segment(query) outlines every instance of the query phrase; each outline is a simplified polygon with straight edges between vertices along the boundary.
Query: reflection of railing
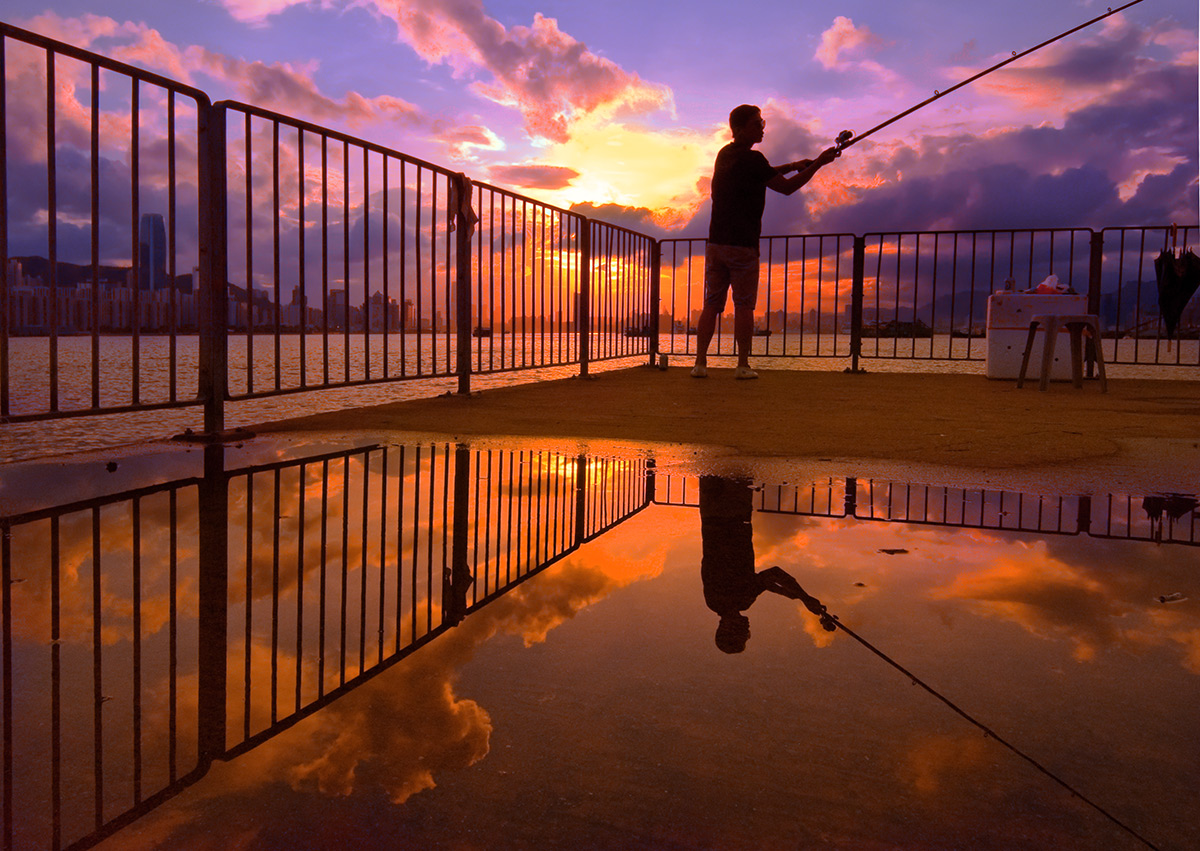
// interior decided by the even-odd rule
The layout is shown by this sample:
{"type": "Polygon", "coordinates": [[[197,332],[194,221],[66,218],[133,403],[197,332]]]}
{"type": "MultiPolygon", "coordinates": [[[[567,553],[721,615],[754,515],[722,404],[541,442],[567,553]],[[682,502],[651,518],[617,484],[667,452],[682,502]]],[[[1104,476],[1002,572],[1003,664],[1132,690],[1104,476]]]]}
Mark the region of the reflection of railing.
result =
{"type": "Polygon", "coordinates": [[[599,459],[542,452],[476,451],[449,446],[371,447],[226,471],[222,447],[207,447],[204,475],[1,518],[3,593],[3,847],[88,847],[134,821],[200,778],[212,762],[246,752],[384,671],[485,605],[647,506],[652,487],[645,459],[599,459]]]}
{"type": "MultiPolygon", "coordinates": [[[[1200,546],[1200,513],[1195,496],[1049,495],[859,479],[852,477],[820,484],[759,487],[755,493],[755,509],[763,512],[949,527],[1069,535],[1085,534],[1092,537],[1200,546]]],[[[698,480],[694,477],[658,474],[655,483],[655,503],[668,505],[698,506],[698,480]]]]}

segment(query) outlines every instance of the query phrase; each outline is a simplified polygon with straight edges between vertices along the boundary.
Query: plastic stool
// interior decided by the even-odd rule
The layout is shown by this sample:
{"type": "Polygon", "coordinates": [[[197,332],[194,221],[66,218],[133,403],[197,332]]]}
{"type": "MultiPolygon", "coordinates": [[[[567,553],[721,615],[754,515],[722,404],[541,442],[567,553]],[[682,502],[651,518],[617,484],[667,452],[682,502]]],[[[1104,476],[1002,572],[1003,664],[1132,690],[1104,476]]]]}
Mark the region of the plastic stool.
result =
{"type": "Polygon", "coordinates": [[[1076,388],[1083,388],[1083,354],[1082,336],[1085,328],[1093,340],[1101,392],[1107,392],[1106,372],[1100,342],[1099,317],[1091,314],[1050,314],[1032,316],[1017,383],[1019,389],[1023,385],[1038,325],[1044,329],[1045,334],[1040,377],[1039,390],[1047,390],[1053,361],[1055,340],[1058,330],[1063,327],[1070,335],[1071,362],[1073,383],[1076,388]]]}

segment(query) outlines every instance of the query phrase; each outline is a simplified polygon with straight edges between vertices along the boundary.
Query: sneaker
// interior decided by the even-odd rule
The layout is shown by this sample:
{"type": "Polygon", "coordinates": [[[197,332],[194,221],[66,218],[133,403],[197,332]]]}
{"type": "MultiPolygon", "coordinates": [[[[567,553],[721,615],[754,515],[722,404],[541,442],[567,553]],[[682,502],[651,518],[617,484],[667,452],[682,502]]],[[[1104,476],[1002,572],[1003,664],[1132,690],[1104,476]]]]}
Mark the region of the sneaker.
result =
{"type": "Polygon", "coordinates": [[[695,378],[707,378],[707,370],[705,365],[697,365],[692,368],[690,375],[695,378]]]}
{"type": "Polygon", "coordinates": [[[754,370],[747,366],[738,366],[735,371],[734,375],[735,379],[739,379],[743,380],[750,379],[754,379],[758,378],[758,374],[754,370]]]}

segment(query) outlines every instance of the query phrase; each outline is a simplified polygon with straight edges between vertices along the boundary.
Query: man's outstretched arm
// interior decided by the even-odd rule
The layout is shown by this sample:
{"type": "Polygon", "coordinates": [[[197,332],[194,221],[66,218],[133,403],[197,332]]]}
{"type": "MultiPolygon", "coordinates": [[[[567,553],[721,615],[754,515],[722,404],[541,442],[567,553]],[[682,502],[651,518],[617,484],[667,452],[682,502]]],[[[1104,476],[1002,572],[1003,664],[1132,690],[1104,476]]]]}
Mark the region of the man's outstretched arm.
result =
{"type": "Polygon", "coordinates": [[[790,195],[806,184],[817,172],[820,168],[836,159],[841,153],[836,147],[831,147],[822,152],[815,160],[800,160],[777,169],[778,173],[766,185],[773,190],[785,195],[790,195]],[[784,177],[785,173],[793,170],[797,172],[790,177],[784,177]]]}

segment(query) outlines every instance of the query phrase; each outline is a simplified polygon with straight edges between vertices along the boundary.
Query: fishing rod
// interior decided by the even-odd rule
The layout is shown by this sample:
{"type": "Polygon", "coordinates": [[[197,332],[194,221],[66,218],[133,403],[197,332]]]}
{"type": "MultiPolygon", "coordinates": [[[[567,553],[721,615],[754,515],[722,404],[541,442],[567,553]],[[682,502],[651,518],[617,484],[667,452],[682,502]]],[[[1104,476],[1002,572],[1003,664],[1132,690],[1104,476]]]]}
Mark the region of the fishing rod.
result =
{"type": "Polygon", "coordinates": [[[815,598],[810,597],[805,603],[806,607],[819,617],[822,627],[827,631],[832,632],[839,629],[888,664],[910,679],[912,684],[920,687],[983,732],[984,736],[992,739],[1019,757],[1074,796],[1098,812],[1111,822],[1149,848],[1160,851],[1156,845],[1100,805],[1096,803],[1030,756],[1003,738],[992,729],[975,718],[848,627],[815,598]]]}
{"type": "Polygon", "coordinates": [[[1109,7],[1105,13],[1045,41],[1020,53],[1014,51],[1010,57],[966,79],[943,91],[935,90],[934,96],[898,114],[865,132],[856,136],[851,130],[844,130],[837,137],[835,147],[839,153],[893,123],[955,91],[1003,67],[1083,29],[1144,1],[1133,0],[1115,9],[1109,7]]]}

